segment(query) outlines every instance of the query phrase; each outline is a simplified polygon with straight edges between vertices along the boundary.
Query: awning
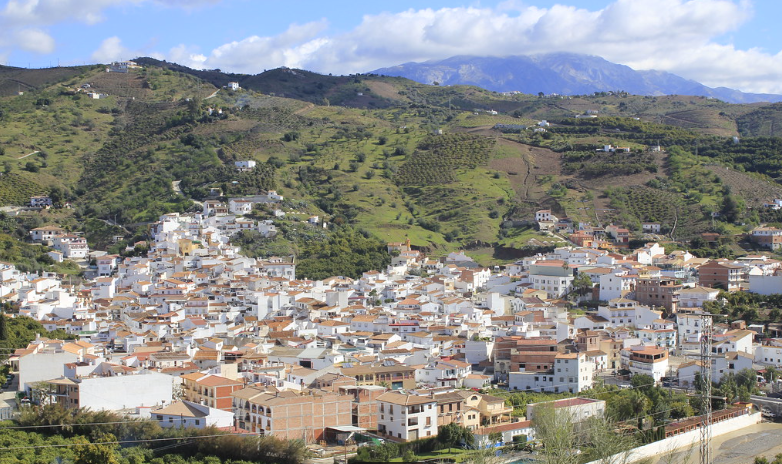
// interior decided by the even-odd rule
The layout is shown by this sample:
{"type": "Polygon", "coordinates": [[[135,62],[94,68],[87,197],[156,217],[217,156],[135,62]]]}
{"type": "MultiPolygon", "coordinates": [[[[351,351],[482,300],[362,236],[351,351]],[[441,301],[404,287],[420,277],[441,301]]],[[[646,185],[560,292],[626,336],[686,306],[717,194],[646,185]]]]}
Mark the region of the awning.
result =
{"type": "Polygon", "coordinates": [[[347,433],[354,432],[358,433],[367,431],[367,429],[354,426],[350,425],[346,425],[344,426],[335,426],[327,427],[327,429],[333,430],[338,432],[347,433]]]}

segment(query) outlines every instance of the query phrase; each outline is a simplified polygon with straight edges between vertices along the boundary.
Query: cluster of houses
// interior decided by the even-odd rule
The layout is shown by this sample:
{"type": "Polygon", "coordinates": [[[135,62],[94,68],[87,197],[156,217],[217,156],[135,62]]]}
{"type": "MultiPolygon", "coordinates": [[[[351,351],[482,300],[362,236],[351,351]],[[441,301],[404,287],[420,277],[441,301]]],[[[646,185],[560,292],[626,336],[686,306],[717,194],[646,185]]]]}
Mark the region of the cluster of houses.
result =
{"type": "MultiPolygon", "coordinates": [[[[719,289],[752,288],[758,278],[767,289],[782,289],[780,262],[764,256],[750,256],[733,261],[700,259],[684,251],[667,252],[659,243],[650,243],[626,255],[589,247],[564,247],[493,269],[482,267],[460,251],[436,260],[413,248],[409,241],[387,244],[392,263],[385,269],[366,271],[359,279],[337,276],[315,281],[297,278],[294,257],[247,258],[231,242],[231,236],[246,227],[269,232],[274,224],[240,217],[241,201],[227,205],[207,200],[200,214],[166,214],[150,226],[151,240],[147,257],[102,256],[98,261],[98,278],[73,286],[53,275],[26,274],[5,263],[0,268],[0,295],[50,330],[61,329],[77,337],[73,340],[37,339],[9,358],[19,377],[19,388],[35,401],[57,402],[69,408],[108,409],[154,419],[165,427],[210,425],[285,438],[301,438],[310,443],[367,432],[393,440],[410,440],[436,435],[438,427],[454,422],[472,429],[479,441],[498,431],[506,441],[533,434],[531,422],[515,415],[503,399],[480,391],[493,386],[519,391],[576,393],[590,388],[599,377],[623,371],[691,385],[700,366],[694,360],[674,367],[668,357],[677,350],[696,350],[701,336],[701,306],[718,298],[719,289]],[[596,301],[594,311],[572,312],[572,298],[596,301]]],[[[714,324],[713,380],[756,364],[782,366],[782,339],[768,338],[759,343],[758,334],[772,328],[731,324],[714,324]]],[[[34,239],[64,246],[76,240],[54,226],[32,230],[34,239]]],[[[576,399],[559,406],[596,410],[603,406],[594,400],[576,399]]]]}
{"type": "MultiPolygon", "coordinates": [[[[550,231],[569,235],[567,239],[578,247],[607,249],[626,248],[629,243],[631,234],[628,229],[611,224],[604,227],[593,226],[588,223],[576,223],[568,217],[558,217],[548,209],[536,211],[535,220],[539,229],[543,231],[550,231]]],[[[643,223],[643,231],[650,233],[659,233],[661,229],[660,223],[643,223]]]]}
{"type": "Polygon", "coordinates": [[[33,242],[44,244],[53,248],[48,254],[55,262],[61,262],[65,259],[76,261],[84,260],[89,255],[89,248],[86,240],[83,236],[68,232],[64,229],[58,226],[44,226],[30,230],[30,236],[33,242]]]}

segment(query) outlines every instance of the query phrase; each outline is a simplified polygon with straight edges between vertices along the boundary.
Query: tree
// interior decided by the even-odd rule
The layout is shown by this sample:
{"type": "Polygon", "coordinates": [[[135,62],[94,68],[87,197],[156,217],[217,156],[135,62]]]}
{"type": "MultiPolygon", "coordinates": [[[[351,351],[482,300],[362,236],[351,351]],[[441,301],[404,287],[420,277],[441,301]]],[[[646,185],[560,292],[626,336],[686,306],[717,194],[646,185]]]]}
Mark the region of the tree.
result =
{"type": "Polygon", "coordinates": [[[106,434],[90,441],[83,437],[78,437],[75,441],[78,445],[75,450],[76,457],[73,464],[120,464],[115,454],[117,446],[115,443],[116,439],[113,434],[106,434]]]}
{"type": "Polygon", "coordinates": [[[467,428],[454,423],[451,423],[439,428],[437,438],[438,441],[449,448],[456,446],[463,442],[465,446],[471,446],[474,441],[473,433],[467,428]]]}
{"type": "Polygon", "coordinates": [[[587,461],[596,461],[602,464],[623,464],[631,462],[630,450],[636,445],[636,440],[632,435],[628,435],[618,431],[615,422],[605,417],[593,416],[586,421],[585,427],[586,433],[586,445],[584,448],[584,452],[587,457],[587,461]]]}
{"type": "Polygon", "coordinates": [[[646,394],[651,388],[655,386],[656,382],[652,376],[644,374],[636,374],[631,379],[631,385],[635,388],[640,390],[646,394]]]}
{"type": "Polygon", "coordinates": [[[773,366],[767,366],[765,369],[764,376],[765,380],[770,383],[775,381],[776,379],[780,378],[780,372],[773,366]]]}
{"type": "Polygon", "coordinates": [[[574,293],[580,296],[587,295],[594,285],[591,279],[587,274],[583,273],[579,273],[574,279],[572,283],[574,293]]]}
{"type": "Polygon", "coordinates": [[[542,454],[545,464],[576,464],[580,461],[575,451],[580,443],[576,430],[574,417],[566,409],[556,409],[550,406],[544,405],[536,407],[534,425],[536,438],[543,444],[542,454]]]}
{"type": "Polygon", "coordinates": [[[493,444],[500,443],[503,441],[503,436],[501,432],[497,431],[493,432],[491,432],[488,437],[489,441],[493,444]]]}
{"type": "Polygon", "coordinates": [[[6,321],[6,317],[4,311],[0,310],[0,340],[7,340],[8,338],[8,330],[6,321]]]}

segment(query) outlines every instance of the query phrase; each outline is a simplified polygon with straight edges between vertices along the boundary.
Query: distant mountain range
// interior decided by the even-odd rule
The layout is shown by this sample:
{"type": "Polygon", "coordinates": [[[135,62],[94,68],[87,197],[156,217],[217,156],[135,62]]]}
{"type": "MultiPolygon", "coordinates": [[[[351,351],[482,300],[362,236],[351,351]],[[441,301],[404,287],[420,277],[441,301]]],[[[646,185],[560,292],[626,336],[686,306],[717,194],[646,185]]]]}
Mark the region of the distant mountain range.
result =
{"type": "Polygon", "coordinates": [[[421,83],[430,84],[437,82],[441,85],[473,85],[490,90],[502,92],[516,91],[531,94],[585,95],[603,91],[624,91],[637,95],[687,95],[712,97],[731,103],[782,102],[782,95],[747,93],[725,87],[711,88],[692,80],[686,79],[671,73],[653,70],[637,71],[627,66],[613,63],[599,57],[572,53],[551,53],[538,55],[498,57],[457,56],[442,60],[433,60],[420,63],[412,62],[371,71],[376,74],[404,77],[421,83]]]}

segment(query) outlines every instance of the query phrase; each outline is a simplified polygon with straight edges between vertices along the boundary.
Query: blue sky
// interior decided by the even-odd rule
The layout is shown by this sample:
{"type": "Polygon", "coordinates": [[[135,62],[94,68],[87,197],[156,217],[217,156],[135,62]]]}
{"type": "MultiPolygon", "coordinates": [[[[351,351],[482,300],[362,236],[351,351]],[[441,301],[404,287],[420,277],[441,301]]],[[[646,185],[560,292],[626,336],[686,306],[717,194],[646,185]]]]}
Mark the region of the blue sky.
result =
{"type": "Polygon", "coordinates": [[[555,2],[538,0],[450,1],[367,1],[176,0],[6,0],[0,3],[0,63],[24,67],[100,63],[148,55],[198,68],[217,68],[235,72],[256,73],[283,65],[336,74],[363,72],[404,62],[440,59],[459,54],[500,56],[565,51],[596,55],[634,68],[664,70],[713,86],[725,86],[752,92],[782,93],[782,33],[777,23],[782,16],[782,0],[574,0],[555,2]]]}

